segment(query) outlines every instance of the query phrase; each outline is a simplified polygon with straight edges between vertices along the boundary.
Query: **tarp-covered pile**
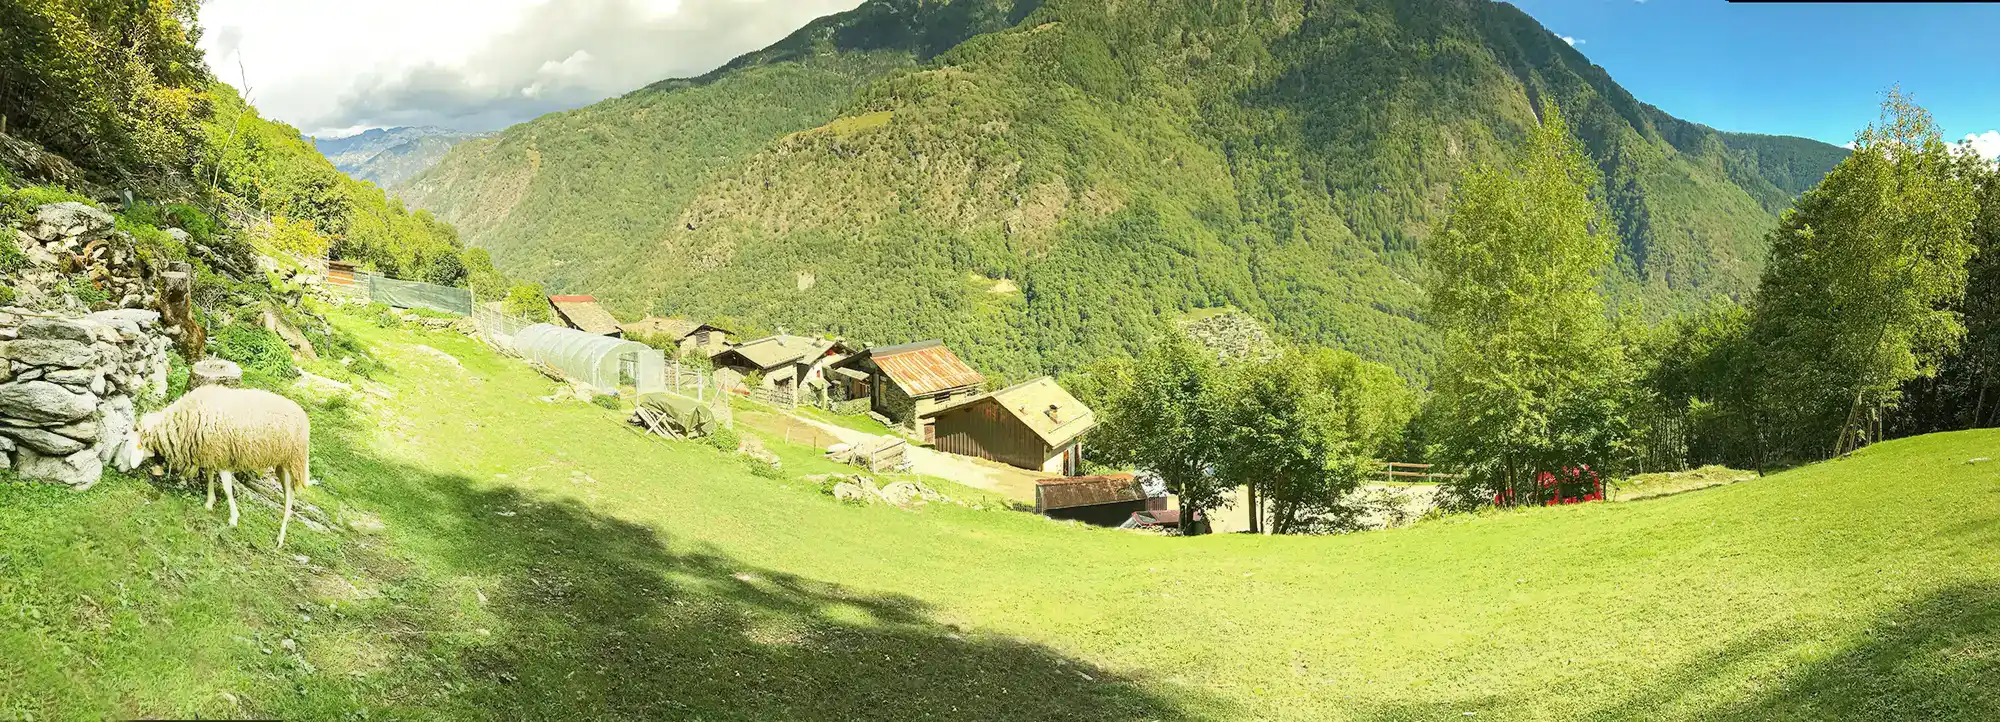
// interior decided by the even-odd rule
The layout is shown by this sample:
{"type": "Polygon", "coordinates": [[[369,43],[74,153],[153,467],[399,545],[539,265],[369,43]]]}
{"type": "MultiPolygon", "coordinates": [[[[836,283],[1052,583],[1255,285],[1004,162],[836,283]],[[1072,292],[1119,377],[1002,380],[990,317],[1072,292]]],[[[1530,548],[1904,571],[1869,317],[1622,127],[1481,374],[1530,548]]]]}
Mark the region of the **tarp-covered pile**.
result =
{"type": "Polygon", "coordinates": [[[716,418],[712,409],[693,398],[669,393],[648,393],[637,398],[638,414],[643,415],[648,412],[675,433],[688,438],[708,437],[716,428],[716,418]]]}

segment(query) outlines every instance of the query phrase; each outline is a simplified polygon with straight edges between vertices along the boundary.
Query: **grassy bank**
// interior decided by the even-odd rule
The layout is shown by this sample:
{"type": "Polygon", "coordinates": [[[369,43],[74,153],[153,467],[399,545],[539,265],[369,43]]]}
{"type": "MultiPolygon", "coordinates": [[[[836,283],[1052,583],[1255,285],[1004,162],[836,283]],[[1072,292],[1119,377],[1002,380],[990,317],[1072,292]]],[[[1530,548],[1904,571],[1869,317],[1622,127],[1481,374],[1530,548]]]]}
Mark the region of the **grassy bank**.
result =
{"type": "MultiPolygon", "coordinates": [[[[1476,711],[1478,719],[1992,719],[2000,714],[2000,465],[1965,463],[2000,447],[1992,430],[1885,443],[1847,461],[1641,502],[1494,513],[1346,537],[1169,539],[1059,524],[1015,512],[937,504],[918,511],[838,505],[807,482],[756,477],[742,461],[694,443],[660,442],[623,429],[605,408],[536,402],[550,382],[462,337],[394,330],[342,319],[387,365],[379,392],[358,391],[315,404],[314,502],[335,522],[333,534],[294,529],[291,547],[274,552],[276,512],[251,504],[238,530],[201,508],[199,492],[116,478],[83,495],[30,485],[0,484],[0,719],[250,715],[323,719],[1439,719],[1476,711]]],[[[807,452],[777,448],[792,473],[812,472],[807,452]]]]}

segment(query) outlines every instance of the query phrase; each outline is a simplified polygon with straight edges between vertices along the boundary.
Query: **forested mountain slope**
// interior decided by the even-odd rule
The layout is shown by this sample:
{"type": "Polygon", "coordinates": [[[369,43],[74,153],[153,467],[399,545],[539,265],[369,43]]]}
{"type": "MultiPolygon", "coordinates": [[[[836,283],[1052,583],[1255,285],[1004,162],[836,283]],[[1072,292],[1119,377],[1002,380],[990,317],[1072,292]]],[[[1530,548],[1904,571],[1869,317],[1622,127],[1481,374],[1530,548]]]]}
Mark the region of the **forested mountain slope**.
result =
{"type": "Polygon", "coordinates": [[[454,223],[511,271],[608,298],[629,313],[655,310],[714,317],[744,325],[826,330],[876,342],[942,336],[983,367],[1014,377],[1132,350],[1178,313],[1234,304],[1292,339],[1339,346],[1420,374],[1432,354],[1420,317],[1417,247],[1466,165],[1503,157],[1551,99],[1562,103],[1606,177],[1600,193],[1623,240],[1617,291],[1655,314],[1753,286],[1776,211],[1827,171],[1845,151],[1809,140],[1718,133],[1639,102],[1579,53],[1512,6],[1480,0],[1163,0],[1147,3],[876,0],[699,79],[668,82],[588,108],[545,117],[456,150],[404,194],[454,223]]]}

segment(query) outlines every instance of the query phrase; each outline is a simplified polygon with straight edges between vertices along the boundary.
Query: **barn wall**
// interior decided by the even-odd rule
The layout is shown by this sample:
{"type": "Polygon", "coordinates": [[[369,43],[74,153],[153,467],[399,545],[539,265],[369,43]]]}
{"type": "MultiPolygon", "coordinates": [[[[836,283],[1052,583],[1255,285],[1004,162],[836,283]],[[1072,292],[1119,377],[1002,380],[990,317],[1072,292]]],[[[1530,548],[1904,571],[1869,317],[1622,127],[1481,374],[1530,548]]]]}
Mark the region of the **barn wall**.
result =
{"type": "Polygon", "coordinates": [[[1011,414],[990,399],[975,402],[936,415],[936,449],[946,452],[989,459],[1029,470],[1041,470],[1055,452],[1011,414]]]}

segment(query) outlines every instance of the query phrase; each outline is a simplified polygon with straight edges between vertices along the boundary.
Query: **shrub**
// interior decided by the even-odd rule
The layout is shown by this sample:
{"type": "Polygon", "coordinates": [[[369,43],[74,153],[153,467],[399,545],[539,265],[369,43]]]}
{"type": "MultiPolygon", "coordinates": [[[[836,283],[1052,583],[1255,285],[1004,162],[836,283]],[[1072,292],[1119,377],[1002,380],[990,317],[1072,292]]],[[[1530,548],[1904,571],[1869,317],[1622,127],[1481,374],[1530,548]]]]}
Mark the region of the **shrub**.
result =
{"type": "Polygon", "coordinates": [[[86,279],[82,278],[70,278],[62,283],[60,290],[64,293],[74,296],[86,305],[109,302],[110,298],[109,294],[86,279]]]}
{"type": "Polygon", "coordinates": [[[13,234],[0,233],[0,271],[16,271],[26,266],[28,261],[26,256],[13,234]]]}
{"type": "Polygon", "coordinates": [[[541,285],[530,283],[522,283],[512,286],[503,302],[503,308],[506,313],[533,321],[547,321],[550,317],[550,310],[546,293],[541,285]]]}
{"type": "Polygon", "coordinates": [[[773,480],[783,480],[788,478],[782,469],[758,460],[744,457],[743,461],[748,467],[752,475],[761,478],[773,480]]]}
{"type": "Polygon", "coordinates": [[[0,305],[8,305],[14,303],[17,298],[17,292],[12,286],[0,284],[0,305]]]}
{"type": "Polygon", "coordinates": [[[209,348],[216,356],[235,362],[243,368],[245,384],[256,386],[268,386],[297,376],[297,371],[292,362],[290,347],[275,333],[261,327],[244,324],[231,324],[220,329],[209,338],[209,348]]]}
{"type": "Polygon", "coordinates": [[[740,445],[741,439],[737,432],[730,428],[718,426],[704,441],[711,446],[725,453],[734,453],[740,445]]]}
{"type": "Polygon", "coordinates": [[[618,410],[624,407],[620,396],[606,394],[593,396],[591,402],[595,405],[605,409],[618,410]]]}

